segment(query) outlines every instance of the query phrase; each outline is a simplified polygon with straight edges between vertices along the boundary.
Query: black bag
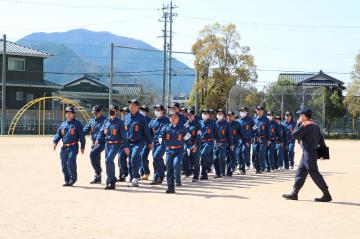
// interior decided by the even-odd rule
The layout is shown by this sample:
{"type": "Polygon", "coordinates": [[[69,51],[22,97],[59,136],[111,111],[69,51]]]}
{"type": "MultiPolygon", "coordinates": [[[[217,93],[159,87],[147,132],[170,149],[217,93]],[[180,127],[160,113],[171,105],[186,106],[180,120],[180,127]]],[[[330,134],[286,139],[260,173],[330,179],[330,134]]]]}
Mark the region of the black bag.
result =
{"type": "Polygon", "coordinates": [[[321,146],[317,149],[318,159],[320,159],[321,157],[325,159],[330,159],[329,151],[329,147],[325,146],[321,146]]]}

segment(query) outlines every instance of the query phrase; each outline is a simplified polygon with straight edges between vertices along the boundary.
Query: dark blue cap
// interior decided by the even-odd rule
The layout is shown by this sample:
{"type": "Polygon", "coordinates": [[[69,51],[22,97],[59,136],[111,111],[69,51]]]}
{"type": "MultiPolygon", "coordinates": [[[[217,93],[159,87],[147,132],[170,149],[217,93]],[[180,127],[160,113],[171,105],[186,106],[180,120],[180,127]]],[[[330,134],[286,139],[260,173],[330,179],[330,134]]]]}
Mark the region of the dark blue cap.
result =
{"type": "Polygon", "coordinates": [[[96,113],[101,112],[102,108],[100,105],[94,105],[92,108],[92,113],[96,113]]]}
{"type": "Polygon", "coordinates": [[[227,115],[235,116],[235,113],[233,111],[229,111],[228,110],[227,115]]]}
{"type": "Polygon", "coordinates": [[[118,111],[118,106],[113,104],[109,106],[109,111],[118,111]]]}
{"type": "Polygon", "coordinates": [[[195,115],[196,113],[195,109],[191,108],[187,110],[187,113],[190,114],[195,115]]]}
{"type": "Polygon", "coordinates": [[[165,111],[165,109],[163,105],[162,104],[158,104],[153,107],[155,109],[160,109],[161,111],[165,111]]]}
{"type": "Polygon", "coordinates": [[[140,106],[140,110],[147,112],[149,112],[149,110],[148,106],[142,105],[144,106],[140,106]]]}
{"type": "Polygon", "coordinates": [[[264,106],[262,105],[260,105],[255,108],[258,110],[265,110],[264,106]]]}
{"type": "Polygon", "coordinates": [[[67,106],[65,110],[65,112],[70,112],[75,113],[75,110],[73,106],[67,106]]]}
{"type": "Polygon", "coordinates": [[[211,111],[209,110],[211,109],[202,109],[202,111],[200,112],[205,113],[209,113],[209,115],[211,111]]]}
{"type": "Polygon", "coordinates": [[[136,99],[131,99],[133,100],[129,100],[128,103],[131,104],[132,103],[138,106],[140,106],[140,104],[138,100],[136,99]]]}
{"type": "Polygon", "coordinates": [[[171,110],[168,114],[169,118],[170,117],[175,115],[178,116],[178,114],[176,112],[172,111],[171,110]]]}
{"type": "Polygon", "coordinates": [[[175,108],[180,108],[180,104],[177,102],[173,102],[168,106],[168,108],[177,107],[175,108]]]}
{"type": "Polygon", "coordinates": [[[312,110],[309,108],[303,107],[305,108],[303,108],[295,113],[299,114],[303,114],[310,118],[312,115],[312,110]]]}
{"type": "Polygon", "coordinates": [[[123,107],[123,108],[118,111],[122,112],[130,112],[128,107],[123,107]]]}

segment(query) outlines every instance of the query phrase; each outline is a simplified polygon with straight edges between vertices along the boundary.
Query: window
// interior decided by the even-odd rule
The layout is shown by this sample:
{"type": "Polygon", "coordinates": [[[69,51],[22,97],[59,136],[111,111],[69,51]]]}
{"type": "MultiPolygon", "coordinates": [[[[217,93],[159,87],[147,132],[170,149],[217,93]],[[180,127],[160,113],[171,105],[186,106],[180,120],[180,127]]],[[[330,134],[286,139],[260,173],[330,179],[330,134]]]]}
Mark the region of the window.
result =
{"type": "Polygon", "coordinates": [[[8,70],[11,71],[25,71],[25,59],[23,58],[17,58],[12,57],[8,58],[8,70]]]}
{"type": "Polygon", "coordinates": [[[19,101],[23,101],[23,92],[16,92],[16,100],[19,101]]]}
{"type": "Polygon", "coordinates": [[[28,102],[33,100],[33,94],[27,94],[26,97],[26,101],[28,102]]]}

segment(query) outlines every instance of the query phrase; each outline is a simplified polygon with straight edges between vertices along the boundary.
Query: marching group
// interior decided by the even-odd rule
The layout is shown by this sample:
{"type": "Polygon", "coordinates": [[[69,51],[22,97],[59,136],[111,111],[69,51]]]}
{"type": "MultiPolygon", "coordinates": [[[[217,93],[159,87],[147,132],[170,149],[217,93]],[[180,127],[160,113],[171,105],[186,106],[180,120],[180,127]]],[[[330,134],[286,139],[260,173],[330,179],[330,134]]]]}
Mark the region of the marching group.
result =
{"type": "Polygon", "coordinates": [[[153,177],[150,185],[161,184],[166,176],[167,188],[166,193],[175,193],[175,187],[180,187],[182,176],[192,177],[192,182],[208,179],[208,174],[215,169],[215,178],[230,176],[238,170],[242,175],[253,166],[256,173],[271,172],[294,169],[294,154],[295,140],[292,135],[296,125],[291,112],[286,112],[284,121],[278,116],[267,110],[260,104],[253,113],[246,107],[240,107],[238,116],[234,111],[203,109],[199,116],[193,107],[186,109],[176,102],[170,103],[168,115],[164,106],[159,104],[153,107],[155,118],[150,118],[150,108],[142,105],[135,99],[128,102],[130,106],[119,109],[117,105],[111,105],[108,110],[108,118],[102,114],[102,107],[98,105],[93,106],[92,111],[93,117],[85,127],[75,118],[75,109],[70,106],[65,109],[66,120],[61,124],[53,140],[54,150],[61,139],[63,143],[60,153],[61,163],[65,182],[64,186],[72,186],[77,180],[77,168],[76,159],[79,149],[84,154],[85,144],[85,134],[91,134],[91,145],[90,160],[95,173],[94,179],[90,183],[94,184],[101,183],[101,154],[105,149],[106,181],[106,190],[115,189],[116,182],[125,182],[129,176],[129,187],[139,187],[139,180],[148,180],[150,176],[149,155],[152,151],[153,165],[153,177]],[[118,157],[119,177],[115,176],[115,166],[114,159],[118,157]]]}

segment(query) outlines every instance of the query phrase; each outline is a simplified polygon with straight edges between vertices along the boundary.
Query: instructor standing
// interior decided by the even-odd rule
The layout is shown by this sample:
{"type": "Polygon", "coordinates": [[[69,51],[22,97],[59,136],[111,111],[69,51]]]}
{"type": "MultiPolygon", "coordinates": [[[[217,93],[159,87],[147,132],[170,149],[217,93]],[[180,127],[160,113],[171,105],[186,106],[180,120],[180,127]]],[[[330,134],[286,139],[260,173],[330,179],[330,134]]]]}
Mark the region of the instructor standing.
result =
{"type": "Polygon", "coordinates": [[[283,195],[284,198],[292,200],[298,200],[298,193],[304,184],[307,176],[309,174],[315,183],[320,189],[323,193],[323,196],[320,198],[315,198],[315,201],[320,202],[329,202],[333,200],[329,192],[328,187],[323,177],[320,173],[318,169],[317,161],[318,157],[317,152],[318,146],[326,146],[324,139],[321,133],[318,125],[311,119],[312,113],[311,109],[303,108],[300,112],[300,117],[292,135],[301,145],[303,152],[299,167],[298,168],[296,173],[295,180],[292,193],[283,195]]]}

